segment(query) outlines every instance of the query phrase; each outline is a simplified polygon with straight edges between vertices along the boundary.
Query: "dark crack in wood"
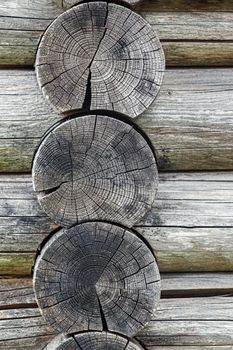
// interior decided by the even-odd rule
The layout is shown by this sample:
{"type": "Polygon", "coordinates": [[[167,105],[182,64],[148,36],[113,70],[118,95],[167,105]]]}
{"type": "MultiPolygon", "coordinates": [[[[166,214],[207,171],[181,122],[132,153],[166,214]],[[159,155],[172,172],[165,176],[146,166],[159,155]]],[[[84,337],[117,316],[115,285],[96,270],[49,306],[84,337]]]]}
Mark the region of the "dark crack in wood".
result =
{"type": "Polygon", "coordinates": [[[45,212],[57,223],[64,227],[69,227],[81,222],[93,220],[98,220],[118,223],[128,227],[132,227],[143,218],[147,211],[151,209],[157,192],[158,182],[157,166],[154,155],[146,139],[132,126],[120,120],[104,115],[86,115],[70,119],[52,129],[43,140],[35,156],[32,171],[34,188],[38,195],[38,199],[45,212]]]}
{"type": "Polygon", "coordinates": [[[43,349],[46,350],[97,350],[95,349],[102,350],[143,350],[139,343],[133,340],[126,339],[126,338],[114,333],[106,332],[87,332],[83,333],[75,334],[69,337],[61,336],[57,337],[43,349]]]}
{"type": "Polygon", "coordinates": [[[104,313],[101,303],[101,302],[98,296],[98,293],[96,293],[99,306],[101,319],[103,327],[103,328],[104,331],[108,331],[108,327],[106,319],[104,313]]]}
{"type": "Polygon", "coordinates": [[[57,18],[48,28],[41,40],[37,54],[36,65],[37,78],[44,94],[49,100],[56,111],[66,114],[75,110],[105,110],[116,111],[132,117],[136,117],[147,109],[159,92],[165,66],[164,54],[157,35],[149,24],[143,18],[126,7],[108,2],[94,1],[96,2],[83,3],[70,9],[57,18]]]}
{"type": "Polygon", "coordinates": [[[71,334],[78,332],[91,330],[100,331],[111,331],[131,337],[141,330],[152,317],[158,305],[160,294],[160,277],[157,265],[154,257],[147,245],[136,235],[130,231],[112,224],[100,222],[91,222],[75,226],[67,230],[61,230],[54,234],[50,240],[46,243],[36,261],[33,279],[34,288],[38,305],[47,322],[60,332],[71,334]]]}

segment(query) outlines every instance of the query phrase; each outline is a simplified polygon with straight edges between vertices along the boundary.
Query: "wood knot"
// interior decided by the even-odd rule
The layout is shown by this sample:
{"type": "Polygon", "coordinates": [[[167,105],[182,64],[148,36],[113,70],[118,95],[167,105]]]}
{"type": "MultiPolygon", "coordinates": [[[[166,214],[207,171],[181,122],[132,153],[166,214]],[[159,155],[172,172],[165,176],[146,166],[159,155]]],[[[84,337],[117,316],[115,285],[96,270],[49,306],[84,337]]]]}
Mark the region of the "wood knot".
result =
{"type": "Polygon", "coordinates": [[[130,337],[135,335],[151,318],[158,304],[160,293],[160,277],[155,258],[151,251],[141,239],[130,231],[121,227],[107,223],[99,222],[90,222],[75,226],[67,230],[61,230],[54,234],[50,240],[44,246],[36,262],[34,272],[34,288],[38,304],[44,317],[55,329],[68,334],[86,330],[110,331],[119,333],[130,337]]]}
{"type": "Polygon", "coordinates": [[[40,204],[46,213],[57,223],[65,227],[86,221],[97,220],[115,222],[130,227],[139,222],[146,213],[151,208],[156,196],[158,184],[158,174],[154,154],[145,138],[132,126],[118,119],[102,115],[88,115],[77,117],[64,122],[49,132],[40,145],[34,159],[32,172],[34,188],[37,192],[40,204]]]}
{"type": "Polygon", "coordinates": [[[49,26],[42,39],[38,50],[36,62],[36,70],[39,84],[44,94],[58,112],[69,112],[73,110],[113,110],[135,118],[147,109],[158,93],[162,80],[165,64],[163,51],[159,40],[153,29],[142,17],[126,7],[106,2],[91,2],[75,6],[61,15],[49,26]]]}

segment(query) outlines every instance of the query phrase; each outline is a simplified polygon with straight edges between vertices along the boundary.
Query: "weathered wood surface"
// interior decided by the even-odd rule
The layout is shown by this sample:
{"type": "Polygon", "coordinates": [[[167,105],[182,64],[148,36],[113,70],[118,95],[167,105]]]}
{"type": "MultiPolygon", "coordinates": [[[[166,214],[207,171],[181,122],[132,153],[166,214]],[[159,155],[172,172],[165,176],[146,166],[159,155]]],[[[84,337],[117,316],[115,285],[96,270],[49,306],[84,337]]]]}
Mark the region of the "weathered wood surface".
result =
{"type": "MultiPolygon", "coordinates": [[[[144,3],[143,1],[139,12],[157,29],[164,45],[167,64],[170,66],[208,66],[212,65],[217,66],[222,66],[227,65],[232,66],[233,62],[233,46],[232,42],[233,36],[231,23],[233,18],[233,7],[231,1],[210,1],[170,0],[150,0],[144,3]]],[[[49,0],[36,1],[18,0],[1,0],[0,9],[0,21],[1,25],[0,34],[0,65],[33,65],[35,58],[37,45],[43,32],[56,16],[63,12],[68,7],[62,8],[62,0],[55,1],[49,0]]]]}
{"type": "Polygon", "coordinates": [[[143,135],[132,125],[104,114],[88,114],[67,120],[48,132],[39,147],[34,158],[32,171],[33,185],[38,197],[38,202],[51,219],[63,227],[69,227],[75,224],[92,220],[115,222],[130,228],[140,221],[151,208],[156,196],[158,185],[158,175],[156,161],[152,149],[143,135]]]}
{"type": "MultiPolygon", "coordinates": [[[[233,295],[233,272],[215,272],[213,273],[161,273],[161,299],[191,297],[205,297],[225,295],[233,295]]],[[[33,289],[31,277],[17,278],[13,278],[9,276],[0,276],[0,310],[9,309],[32,308],[36,308],[37,306],[33,289]]]]}
{"type": "Polygon", "coordinates": [[[160,276],[155,258],[151,251],[145,243],[131,231],[118,226],[102,222],[90,222],[77,225],[67,230],[59,230],[48,240],[37,258],[34,269],[33,282],[37,302],[42,314],[50,325],[55,329],[63,333],[72,334],[82,331],[109,331],[132,337],[150,321],[158,305],[160,297],[160,276]]]}
{"type": "Polygon", "coordinates": [[[44,350],[95,350],[98,348],[98,350],[108,350],[106,349],[115,350],[144,350],[136,341],[132,339],[130,340],[117,334],[113,334],[108,332],[85,332],[83,333],[76,334],[66,337],[60,335],[51,341],[44,350]]]}
{"type": "Polygon", "coordinates": [[[73,110],[105,110],[119,112],[133,118],[143,113],[151,105],[158,93],[161,85],[165,66],[164,54],[159,40],[155,32],[147,21],[142,17],[129,9],[119,5],[102,1],[96,1],[75,6],[61,15],[48,27],[41,40],[38,49],[35,66],[39,85],[44,95],[58,113],[69,113],[73,110]]]}
{"type": "MultiPolygon", "coordinates": [[[[167,290],[166,283],[166,276],[173,281],[173,290],[176,290],[176,296],[179,296],[181,282],[188,286],[190,280],[195,282],[190,289],[190,298],[170,298],[161,300],[157,315],[140,335],[139,340],[144,341],[147,349],[152,350],[186,350],[231,350],[233,345],[232,298],[232,291],[233,285],[232,273],[220,274],[215,274],[171,274],[162,276],[162,288],[167,290]],[[201,298],[194,297],[197,289],[201,286],[204,292],[206,286],[208,295],[210,280],[212,285],[213,289],[218,290],[225,286],[222,296],[217,296],[201,298]]],[[[24,302],[23,299],[26,293],[30,293],[31,280],[27,279],[23,280],[8,280],[4,279],[0,281],[0,296],[1,300],[5,300],[5,304],[1,302],[0,309],[0,350],[16,350],[21,349],[32,350],[42,350],[48,342],[54,338],[54,331],[44,322],[35,304],[32,293],[31,298],[24,302]],[[8,290],[8,298],[4,298],[8,290]]]]}
{"type": "MultiPolygon", "coordinates": [[[[158,260],[160,271],[233,271],[233,222],[232,211],[233,205],[232,201],[233,195],[233,172],[223,172],[221,173],[171,173],[160,175],[160,184],[156,202],[152,210],[145,218],[137,229],[149,242],[153,249],[158,260]]],[[[41,242],[56,226],[44,213],[40,208],[32,188],[30,176],[6,176],[0,176],[0,191],[1,195],[0,202],[0,274],[11,274],[26,275],[30,274],[32,264],[36,249],[41,242]]]]}
{"type": "MultiPolygon", "coordinates": [[[[114,0],[110,2],[122,5],[132,7],[138,6],[143,0],[114,0]]],[[[67,9],[66,10],[74,6],[79,5],[79,4],[85,2],[82,0],[63,0],[62,5],[63,9],[67,9]]],[[[58,0],[57,3],[59,6],[61,0],[58,0]]],[[[94,0],[90,0],[92,1],[94,0]]]]}
{"type": "MultiPolygon", "coordinates": [[[[205,69],[167,70],[160,94],[149,110],[136,120],[140,127],[149,135],[156,152],[159,170],[188,170],[233,169],[233,101],[232,97],[233,83],[233,69],[205,69]]],[[[51,111],[38,88],[34,71],[28,70],[0,70],[0,172],[30,172],[33,154],[42,136],[53,124],[57,122],[59,117],[51,111]]]]}

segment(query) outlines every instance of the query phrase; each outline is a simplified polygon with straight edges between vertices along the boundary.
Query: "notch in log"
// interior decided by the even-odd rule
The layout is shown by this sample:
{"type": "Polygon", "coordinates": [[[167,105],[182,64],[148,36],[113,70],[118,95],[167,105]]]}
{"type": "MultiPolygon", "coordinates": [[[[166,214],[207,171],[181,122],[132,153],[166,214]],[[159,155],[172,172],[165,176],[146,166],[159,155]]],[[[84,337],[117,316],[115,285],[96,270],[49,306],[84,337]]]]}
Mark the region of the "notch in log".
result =
{"type": "Polygon", "coordinates": [[[152,150],[146,139],[133,126],[118,119],[102,115],[86,115],[65,121],[48,133],[42,142],[34,158],[32,173],[34,186],[41,206],[48,215],[57,223],[64,227],[69,227],[80,222],[95,220],[114,222],[130,227],[140,221],[153,204],[157,192],[158,180],[156,161],[152,150]]]}
{"type": "Polygon", "coordinates": [[[75,226],[67,230],[61,230],[54,234],[45,245],[36,261],[33,280],[34,289],[38,305],[47,322],[59,331],[69,334],[82,331],[110,331],[131,337],[138,333],[152,317],[158,305],[160,294],[160,276],[155,258],[148,246],[136,235],[127,229],[107,223],[90,222],[75,226]]]}
{"type": "Polygon", "coordinates": [[[149,24],[139,15],[125,7],[110,3],[97,1],[78,5],[59,16],[49,27],[42,38],[37,54],[36,63],[36,69],[39,86],[57,112],[69,113],[73,110],[107,110],[120,112],[133,118],[145,111],[150,105],[158,94],[162,80],[165,64],[163,51],[157,35],[149,24]]]}
{"type": "Polygon", "coordinates": [[[129,340],[119,335],[107,332],[87,332],[85,333],[75,334],[66,338],[63,336],[59,336],[46,346],[45,350],[97,350],[95,349],[102,350],[143,350],[141,346],[134,340],[129,340]]]}

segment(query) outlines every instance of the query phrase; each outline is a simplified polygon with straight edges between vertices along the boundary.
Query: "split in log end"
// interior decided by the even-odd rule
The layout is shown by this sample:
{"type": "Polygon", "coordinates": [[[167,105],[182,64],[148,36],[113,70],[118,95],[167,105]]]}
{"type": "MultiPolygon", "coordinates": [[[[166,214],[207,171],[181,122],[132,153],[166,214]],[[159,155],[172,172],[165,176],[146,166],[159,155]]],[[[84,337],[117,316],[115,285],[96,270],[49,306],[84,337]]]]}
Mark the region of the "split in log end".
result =
{"type": "Polygon", "coordinates": [[[37,54],[36,63],[36,69],[39,85],[43,92],[58,113],[70,113],[75,110],[108,110],[118,112],[134,118],[144,112],[151,104],[159,92],[165,68],[165,61],[163,51],[157,35],[148,22],[138,14],[125,7],[107,2],[96,1],[81,4],[72,8],[61,15],[50,25],[41,40],[37,54]]]}
{"type": "Polygon", "coordinates": [[[42,249],[36,261],[33,280],[36,297],[41,312],[49,324],[59,331],[71,334],[82,331],[110,331],[131,337],[138,333],[152,317],[158,305],[160,294],[160,277],[155,258],[148,246],[135,234],[127,229],[107,223],[95,222],[84,223],[67,230],[61,230],[54,234],[42,249]]]}
{"type": "Polygon", "coordinates": [[[56,338],[49,344],[47,346],[44,350],[97,350],[95,349],[102,350],[143,350],[139,344],[133,340],[129,340],[116,334],[104,332],[86,332],[88,333],[83,333],[67,337],[67,338],[60,336],[56,338]]]}
{"type": "Polygon", "coordinates": [[[71,119],[57,126],[49,132],[42,142],[35,156],[32,172],[34,188],[38,195],[40,204],[46,213],[57,223],[64,227],[69,227],[82,222],[95,220],[119,223],[127,227],[131,227],[141,220],[151,208],[156,196],[158,185],[158,176],[155,156],[147,140],[136,130],[134,126],[117,119],[104,115],[87,115],[71,119]]]}

